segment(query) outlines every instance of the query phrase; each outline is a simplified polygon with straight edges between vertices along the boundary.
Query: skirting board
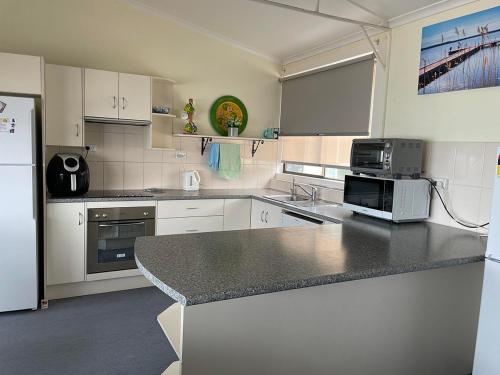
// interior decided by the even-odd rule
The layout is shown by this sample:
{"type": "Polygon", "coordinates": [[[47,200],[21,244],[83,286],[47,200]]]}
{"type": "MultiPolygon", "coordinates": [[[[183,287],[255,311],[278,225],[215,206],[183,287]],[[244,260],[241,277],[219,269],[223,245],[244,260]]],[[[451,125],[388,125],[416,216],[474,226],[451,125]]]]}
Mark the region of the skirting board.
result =
{"type": "Polygon", "coordinates": [[[47,287],[47,292],[46,297],[48,300],[66,298],[92,294],[96,294],[122,290],[153,286],[142,274],[141,276],[127,277],[115,279],[83,282],[50,286],[47,287]]]}

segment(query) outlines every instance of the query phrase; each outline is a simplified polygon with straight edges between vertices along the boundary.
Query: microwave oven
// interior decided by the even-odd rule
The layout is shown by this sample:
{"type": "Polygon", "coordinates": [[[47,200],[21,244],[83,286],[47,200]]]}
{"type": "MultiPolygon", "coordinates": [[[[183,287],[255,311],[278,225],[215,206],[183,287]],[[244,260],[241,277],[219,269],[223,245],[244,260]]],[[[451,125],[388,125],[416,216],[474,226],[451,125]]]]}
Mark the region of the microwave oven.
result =
{"type": "Polygon", "coordinates": [[[422,179],[391,179],[387,178],[346,175],[345,179],[343,207],[354,212],[371,216],[395,222],[400,222],[421,221],[429,217],[430,193],[429,181],[422,179]]]}
{"type": "Polygon", "coordinates": [[[422,172],[423,141],[414,139],[388,138],[380,139],[354,139],[352,144],[351,153],[350,169],[355,174],[366,174],[376,176],[381,176],[399,178],[406,176],[413,178],[419,178],[422,172]]]}

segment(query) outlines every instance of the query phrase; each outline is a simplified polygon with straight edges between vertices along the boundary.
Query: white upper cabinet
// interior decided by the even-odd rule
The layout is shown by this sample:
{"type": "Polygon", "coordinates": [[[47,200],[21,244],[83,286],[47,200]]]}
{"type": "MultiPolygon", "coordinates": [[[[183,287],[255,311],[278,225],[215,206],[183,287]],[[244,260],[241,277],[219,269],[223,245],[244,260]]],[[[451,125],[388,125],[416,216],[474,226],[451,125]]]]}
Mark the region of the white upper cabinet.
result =
{"type": "Polygon", "coordinates": [[[151,121],[151,78],[147,76],[119,73],[119,119],[136,120],[142,120],[151,121]]]}
{"type": "Polygon", "coordinates": [[[28,94],[34,94],[41,95],[42,91],[42,58],[37,56],[20,55],[5,53],[0,53],[0,92],[28,94]]]}
{"type": "Polygon", "coordinates": [[[83,134],[83,75],[82,68],[46,64],[45,69],[46,130],[46,144],[50,145],[84,147],[83,134]]]}
{"type": "Polygon", "coordinates": [[[84,73],[85,79],[85,117],[111,118],[118,119],[119,109],[119,94],[118,90],[119,84],[119,73],[115,72],[105,71],[86,68],[84,73]]]}
{"type": "Polygon", "coordinates": [[[151,122],[151,78],[146,76],[113,72],[91,69],[85,69],[85,117],[140,121],[151,122]]]}

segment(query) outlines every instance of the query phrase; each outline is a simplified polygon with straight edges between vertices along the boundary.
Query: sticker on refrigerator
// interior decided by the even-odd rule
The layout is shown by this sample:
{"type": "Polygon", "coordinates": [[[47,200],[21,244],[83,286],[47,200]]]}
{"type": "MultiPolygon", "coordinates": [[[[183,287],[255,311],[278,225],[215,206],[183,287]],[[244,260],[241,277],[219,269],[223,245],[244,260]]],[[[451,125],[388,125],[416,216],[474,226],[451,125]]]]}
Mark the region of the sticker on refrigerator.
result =
{"type": "Polygon", "coordinates": [[[500,176],[500,153],[497,158],[497,176],[500,176]]]}
{"type": "Polygon", "coordinates": [[[14,118],[4,117],[0,117],[0,133],[8,133],[12,134],[15,133],[16,124],[16,120],[14,118]]]}

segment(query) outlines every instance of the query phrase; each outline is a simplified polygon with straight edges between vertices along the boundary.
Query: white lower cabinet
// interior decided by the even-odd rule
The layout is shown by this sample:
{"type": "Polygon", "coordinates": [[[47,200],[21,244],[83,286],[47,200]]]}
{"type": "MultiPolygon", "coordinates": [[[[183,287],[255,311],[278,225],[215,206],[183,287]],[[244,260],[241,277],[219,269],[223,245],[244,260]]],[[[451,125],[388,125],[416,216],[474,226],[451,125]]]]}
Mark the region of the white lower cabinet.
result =
{"type": "Polygon", "coordinates": [[[157,215],[158,218],[170,218],[193,217],[220,216],[224,215],[224,199],[200,199],[198,200],[180,200],[160,201],[158,202],[157,215]]]}
{"type": "Polygon", "coordinates": [[[266,228],[273,228],[282,226],[282,210],[280,207],[267,203],[258,200],[252,199],[251,218],[251,229],[266,228]]]}
{"type": "Polygon", "coordinates": [[[209,216],[205,217],[193,217],[179,218],[157,219],[156,235],[169,235],[176,234],[195,233],[212,232],[224,230],[224,221],[223,216],[209,216]]]}
{"type": "Polygon", "coordinates": [[[84,281],[85,277],[85,203],[48,203],[47,209],[47,285],[53,285],[71,283],[84,281]]]}
{"type": "Polygon", "coordinates": [[[251,213],[251,199],[226,199],[224,203],[224,230],[241,230],[250,229],[251,213]]]}

